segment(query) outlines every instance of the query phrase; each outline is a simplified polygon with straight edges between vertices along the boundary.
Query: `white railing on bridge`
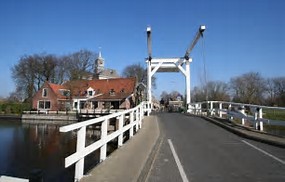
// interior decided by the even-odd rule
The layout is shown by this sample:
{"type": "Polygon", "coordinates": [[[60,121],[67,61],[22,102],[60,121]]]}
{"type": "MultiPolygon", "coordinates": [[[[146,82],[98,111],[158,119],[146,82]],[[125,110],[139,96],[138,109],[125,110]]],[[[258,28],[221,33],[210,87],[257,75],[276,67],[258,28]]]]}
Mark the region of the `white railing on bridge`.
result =
{"type": "Polygon", "coordinates": [[[191,106],[190,113],[198,115],[205,115],[216,116],[221,118],[224,116],[232,120],[235,119],[240,119],[243,126],[246,122],[250,122],[254,127],[257,130],[263,131],[263,124],[279,126],[285,126],[285,121],[274,120],[266,119],[263,118],[263,109],[278,110],[285,111],[285,107],[273,107],[258,105],[247,104],[230,102],[220,101],[205,101],[203,102],[191,103],[191,106]],[[249,109],[248,115],[246,112],[246,108],[249,109]]]}
{"type": "Polygon", "coordinates": [[[112,140],[118,138],[118,147],[123,146],[123,136],[126,131],[129,131],[129,137],[131,138],[134,134],[134,129],[136,131],[142,127],[142,120],[146,111],[149,116],[150,108],[149,103],[144,102],[134,108],[120,112],[115,113],[101,117],[89,120],[82,122],[60,127],[60,132],[64,132],[77,131],[77,143],[76,152],[65,159],[65,167],[68,167],[75,163],[75,181],[79,181],[83,177],[84,167],[84,158],[89,154],[98,149],[100,149],[100,162],[106,159],[107,153],[107,143],[112,140]],[[86,128],[91,125],[96,124],[101,124],[101,138],[97,141],[88,146],[85,146],[86,144],[85,138],[86,134],[86,128]],[[111,133],[108,133],[108,124],[110,119],[114,118],[118,120],[118,129],[111,133]],[[124,123],[128,120],[127,124],[125,126],[124,123]]]}

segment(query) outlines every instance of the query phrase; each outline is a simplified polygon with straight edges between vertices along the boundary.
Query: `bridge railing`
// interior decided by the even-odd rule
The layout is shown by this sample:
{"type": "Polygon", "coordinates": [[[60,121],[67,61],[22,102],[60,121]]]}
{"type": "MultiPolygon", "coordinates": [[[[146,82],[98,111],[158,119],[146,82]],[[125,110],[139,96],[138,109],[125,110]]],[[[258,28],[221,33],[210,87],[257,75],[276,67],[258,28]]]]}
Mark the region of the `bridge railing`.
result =
{"type": "Polygon", "coordinates": [[[89,120],[82,122],[60,127],[60,132],[64,132],[77,131],[77,141],[76,152],[66,158],[65,159],[65,166],[66,168],[70,166],[75,163],[75,181],[79,181],[83,177],[84,169],[84,158],[89,154],[98,149],[100,149],[100,162],[106,159],[107,153],[107,143],[112,140],[118,138],[118,147],[123,146],[123,136],[126,131],[129,131],[129,137],[131,138],[134,134],[134,130],[136,131],[142,127],[142,120],[146,111],[145,109],[147,104],[148,103],[144,102],[134,108],[120,112],[89,120]],[[101,138],[97,141],[87,146],[86,145],[86,128],[94,124],[101,124],[101,138]],[[118,129],[111,133],[108,133],[108,124],[111,118],[114,118],[118,120],[118,129]],[[127,118],[128,122],[125,122],[127,118]]]}
{"type": "Polygon", "coordinates": [[[285,126],[285,121],[279,120],[265,119],[263,118],[264,114],[263,110],[273,110],[284,111],[284,115],[285,113],[285,108],[283,107],[273,107],[258,105],[247,104],[230,102],[218,101],[205,101],[203,102],[191,103],[191,106],[190,113],[198,115],[206,115],[215,116],[221,118],[225,118],[225,117],[231,120],[235,119],[240,120],[241,124],[244,125],[248,122],[252,124],[256,130],[264,131],[264,124],[270,125],[281,126],[285,126]]]}

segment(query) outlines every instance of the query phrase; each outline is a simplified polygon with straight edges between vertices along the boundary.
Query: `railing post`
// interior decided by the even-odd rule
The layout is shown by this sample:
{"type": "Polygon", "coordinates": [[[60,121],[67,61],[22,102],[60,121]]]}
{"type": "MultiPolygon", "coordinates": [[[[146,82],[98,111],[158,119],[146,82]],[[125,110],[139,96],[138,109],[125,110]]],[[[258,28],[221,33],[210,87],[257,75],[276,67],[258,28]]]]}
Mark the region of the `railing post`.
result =
{"type": "MultiPolygon", "coordinates": [[[[76,151],[77,153],[81,153],[82,151],[85,147],[86,128],[86,126],[84,126],[80,128],[77,132],[77,146],[76,151]]],[[[83,176],[84,170],[84,157],[83,157],[78,161],[76,162],[75,169],[75,181],[79,181],[83,176]]]]}
{"type": "Polygon", "coordinates": [[[261,120],[263,117],[262,108],[259,108],[258,115],[259,121],[260,131],[263,131],[263,121],[261,120]]]}
{"type": "MultiPolygon", "coordinates": [[[[244,116],[245,114],[245,107],[243,106],[241,106],[241,112],[244,116]]],[[[242,125],[245,125],[245,119],[243,118],[240,120],[242,121],[242,125]]]]}
{"type": "Polygon", "coordinates": [[[254,114],[254,121],[255,129],[258,130],[258,114],[257,109],[256,107],[254,114]]]}
{"type": "Polygon", "coordinates": [[[222,103],[219,103],[219,117],[222,118],[222,103]]]}
{"type": "Polygon", "coordinates": [[[124,121],[124,114],[123,114],[119,116],[119,125],[118,129],[120,132],[119,136],[118,137],[118,147],[121,147],[123,144],[123,132],[122,132],[124,121]]]}
{"type": "MultiPolygon", "coordinates": [[[[129,117],[130,121],[131,126],[132,125],[134,121],[134,111],[131,111],[130,114],[130,119],[129,117]]],[[[134,126],[133,128],[133,125],[130,129],[129,136],[129,138],[133,137],[134,126]]]]}
{"type": "MultiPolygon", "coordinates": [[[[152,108],[152,104],[149,102],[148,101],[147,108],[147,116],[149,116],[152,108]]],[[[140,109],[141,111],[141,108],[140,109]]]]}
{"type": "Polygon", "coordinates": [[[263,121],[260,120],[259,124],[260,128],[260,131],[263,131],[263,121]]]}
{"type": "Polygon", "coordinates": [[[258,118],[263,118],[263,115],[262,108],[259,108],[258,118]]]}
{"type": "Polygon", "coordinates": [[[142,107],[139,107],[138,110],[138,115],[137,128],[139,129],[140,128],[140,124],[141,116],[142,107]]]}
{"type": "Polygon", "coordinates": [[[140,119],[139,116],[139,112],[141,107],[138,107],[136,110],[136,133],[138,131],[139,119],[140,119]]]}
{"type": "MultiPolygon", "coordinates": [[[[231,109],[232,105],[230,103],[228,107],[228,112],[231,112],[232,108],[231,109]]],[[[231,116],[228,118],[231,120],[233,120],[233,117],[231,116]]]]}
{"type": "Polygon", "coordinates": [[[140,112],[139,123],[139,127],[141,130],[142,126],[142,120],[144,116],[144,110],[142,106],[140,108],[140,112]]]}
{"type": "Polygon", "coordinates": [[[107,143],[105,141],[107,136],[108,126],[108,119],[106,119],[102,122],[101,127],[101,140],[103,140],[105,144],[102,145],[100,149],[100,162],[101,162],[106,159],[107,149],[107,143]]]}
{"type": "Polygon", "coordinates": [[[210,114],[212,117],[213,113],[213,102],[210,102],[210,114]]]}

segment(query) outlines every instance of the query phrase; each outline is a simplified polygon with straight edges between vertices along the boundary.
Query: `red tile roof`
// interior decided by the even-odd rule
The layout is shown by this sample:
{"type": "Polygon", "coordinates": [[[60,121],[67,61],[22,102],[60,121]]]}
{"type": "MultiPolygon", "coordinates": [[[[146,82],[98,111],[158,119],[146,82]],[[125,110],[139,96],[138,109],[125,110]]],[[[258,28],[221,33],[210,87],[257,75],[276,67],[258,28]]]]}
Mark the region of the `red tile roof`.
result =
{"type": "Polygon", "coordinates": [[[65,86],[63,85],[61,85],[50,83],[49,84],[50,87],[57,96],[58,99],[67,99],[67,97],[63,95],[60,91],[61,90],[67,90],[65,86]]]}
{"type": "Polygon", "coordinates": [[[91,88],[95,90],[96,94],[103,94],[95,98],[95,100],[114,100],[123,99],[131,95],[135,91],[136,79],[137,78],[113,78],[113,79],[91,80],[81,80],[71,81],[64,84],[63,86],[67,89],[71,90],[71,95],[77,97],[86,96],[87,92],[86,94],[87,89],[91,87],[91,88]],[[110,94],[110,90],[114,90],[114,95],[110,94]]]}

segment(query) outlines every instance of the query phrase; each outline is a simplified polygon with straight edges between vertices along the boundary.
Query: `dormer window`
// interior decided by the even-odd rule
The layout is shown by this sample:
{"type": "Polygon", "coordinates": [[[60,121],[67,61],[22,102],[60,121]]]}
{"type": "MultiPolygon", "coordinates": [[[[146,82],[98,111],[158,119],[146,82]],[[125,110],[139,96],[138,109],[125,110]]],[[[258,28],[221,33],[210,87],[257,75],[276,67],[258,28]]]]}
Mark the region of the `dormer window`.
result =
{"type": "Polygon", "coordinates": [[[47,88],[44,88],[42,91],[42,97],[47,97],[48,92],[47,88]]]}
{"type": "Polygon", "coordinates": [[[93,96],[93,91],[88,91],[88,96],[93,96]]]}
{"type": "Polygon", "coordinates": [[[90,87],[88,88],[86,93],[87,97],[90,97],[94,96],[95,92],[93,88],[90,87]]]}
{"type": "Polygon", "coordinates": [[[115,96],[115,92],[114,89],[111,89],[109,93],[111,97],[112,96],[115,96]]]}
{"type": "Polygon", "coordinates": [[[66,97],[69,97],[70,95],[70,91],[65,89],[59,89],[60,94],[66,97]]]}

